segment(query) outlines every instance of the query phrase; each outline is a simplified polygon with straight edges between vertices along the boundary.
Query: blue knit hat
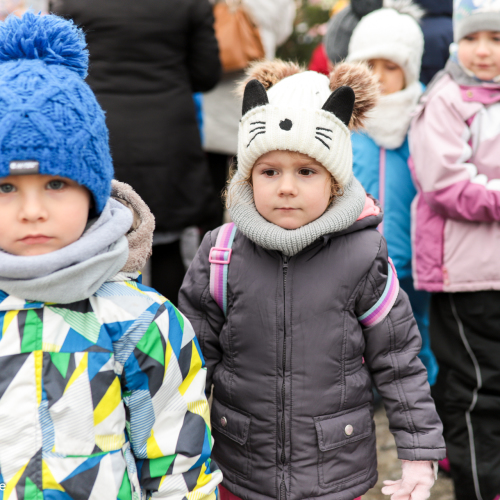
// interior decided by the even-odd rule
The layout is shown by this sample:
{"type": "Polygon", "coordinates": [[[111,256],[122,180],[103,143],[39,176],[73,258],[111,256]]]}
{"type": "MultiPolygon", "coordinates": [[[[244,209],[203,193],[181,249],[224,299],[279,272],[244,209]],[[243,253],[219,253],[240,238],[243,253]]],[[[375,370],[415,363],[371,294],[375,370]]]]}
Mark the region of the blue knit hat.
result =
{"type": "Polygon", "coordinates": [[[454,28],[454,38],[455,42],[459,41],[464,37],[472,33],[479,31],[500,31],[500,0],[454,0],[453,22],[454,28]]]}
{"type": "Polygon", "coordinates": [[[46,174],[67,177],[88,188],[93,195],[97,214],[102,211],[110,195],[113,169],[104,114],[89,86],[85,82],[88,66],[88,54],[83,32],[70,21],[53,15],[41,16],[28,12],[20,19],[12,15],[4,22],[0,22],[0,177],[16,174],[46,174]]]}

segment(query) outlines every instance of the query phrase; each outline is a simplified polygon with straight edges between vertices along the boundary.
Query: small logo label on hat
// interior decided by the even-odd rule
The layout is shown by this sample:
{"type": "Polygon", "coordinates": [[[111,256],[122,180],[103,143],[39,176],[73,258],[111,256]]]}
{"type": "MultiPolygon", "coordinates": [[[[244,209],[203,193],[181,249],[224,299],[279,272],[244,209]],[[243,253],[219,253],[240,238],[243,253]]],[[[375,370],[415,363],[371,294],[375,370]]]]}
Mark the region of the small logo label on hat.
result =
{"type": "Polygon", "coordinates": [[[39,173],[39,162],[34,160],[23,160],[21,161],[11,161],[9,165],[9,175],[30,175],[39,173]]]}

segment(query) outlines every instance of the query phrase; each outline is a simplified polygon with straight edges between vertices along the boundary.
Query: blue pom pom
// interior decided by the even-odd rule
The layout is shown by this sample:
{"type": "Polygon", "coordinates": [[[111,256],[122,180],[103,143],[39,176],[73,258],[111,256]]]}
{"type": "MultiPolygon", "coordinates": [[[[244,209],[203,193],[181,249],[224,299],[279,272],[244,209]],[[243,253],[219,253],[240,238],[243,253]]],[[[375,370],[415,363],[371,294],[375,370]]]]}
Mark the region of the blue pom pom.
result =
{"type": "Polygon", "coordinates": [[[75,26],[73,22],[54,15],[36,15],[29,11],[20,18],[11,15],[4,22],[0,22],[0,62],[7,62],[22,59],[37,59],[49,64],[55,64],[65,66],[79,74],[84,79],[87,75],[89,57],[84,35],[82,30],[75,26]]]}

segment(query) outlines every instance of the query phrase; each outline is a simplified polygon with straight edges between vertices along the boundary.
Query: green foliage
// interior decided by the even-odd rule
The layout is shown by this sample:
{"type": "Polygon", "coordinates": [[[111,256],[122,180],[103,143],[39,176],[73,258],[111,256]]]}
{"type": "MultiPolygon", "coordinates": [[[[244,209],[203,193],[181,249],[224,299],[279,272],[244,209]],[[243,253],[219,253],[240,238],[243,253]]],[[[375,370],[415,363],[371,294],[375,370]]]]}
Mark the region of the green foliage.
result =
{"type": "Polygon", "coordinates": [[[293,33],[287,42],[277,50],[277,57],[286,60],[293,60],[305,65],[309,63],[313,51],[318,44],[322,42],[324,31],[330,16],[331,9],[337,0],[298,0],[297,14],[293,33]]]}

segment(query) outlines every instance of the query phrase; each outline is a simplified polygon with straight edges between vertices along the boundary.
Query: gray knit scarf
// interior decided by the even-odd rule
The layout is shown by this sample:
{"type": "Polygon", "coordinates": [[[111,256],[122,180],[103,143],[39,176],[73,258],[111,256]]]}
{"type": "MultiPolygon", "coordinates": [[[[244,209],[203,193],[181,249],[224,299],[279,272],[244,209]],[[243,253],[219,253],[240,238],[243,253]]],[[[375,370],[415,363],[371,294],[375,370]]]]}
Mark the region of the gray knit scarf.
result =
{"type": "Polygon", "coordinates": [[[331,206],[317,219],[312,222],[297,229],[289,230],[280,227],[268,221],[260,215],[255,206],[252,187],[244,181],[238,172],[234,177],[229,188],[230,202],[229,214],[239,230],[252,241],[264,248],[271,250],[277,250],[288,256],[293,256],[324,235],[345,230],[355,222],[363,210],[366,198],[366,193],[359,181],[353,177],[349,184],[345,186],[343,195],[334,200],[331,206]]]}
{"type": "Polygon", "coordinates": [[[85,232],[76,242],[51,253],[35,256],[16,256],[0,250],[0,289],[9,294],[27,300],[66,304],[89,298],[96,292],[101,285],[120,271],[126,262],[129,253],[126,235],[132,224],[133,216],[129,209],[115,200],[110,199],[98,219],[89,224],[85,232]]]}

